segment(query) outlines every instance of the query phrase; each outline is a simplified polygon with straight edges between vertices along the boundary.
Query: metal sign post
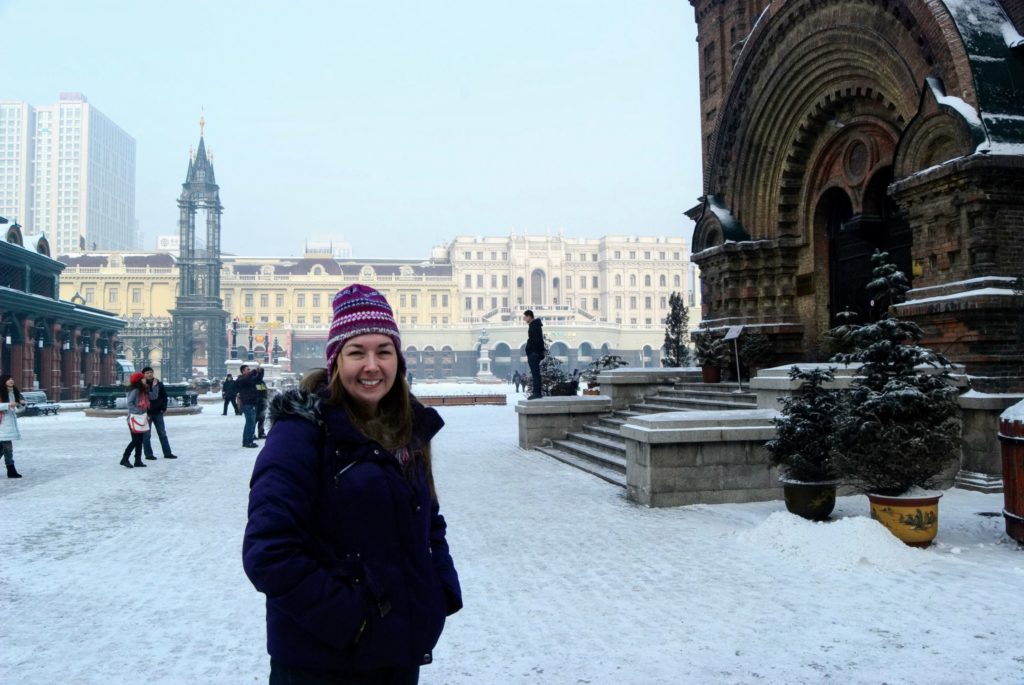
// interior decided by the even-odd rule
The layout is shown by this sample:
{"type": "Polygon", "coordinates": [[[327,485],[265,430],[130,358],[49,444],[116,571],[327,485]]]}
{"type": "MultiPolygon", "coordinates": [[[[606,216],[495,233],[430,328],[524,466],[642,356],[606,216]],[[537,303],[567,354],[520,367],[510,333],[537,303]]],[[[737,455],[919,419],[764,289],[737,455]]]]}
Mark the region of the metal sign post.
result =
{"type": "Polygon", "coordinates": [[[738,341],[743,331],[743,326],[731,326],[723,339],[726,341],[732,340],[734,343],[734,354],[737,372],[738,392],[742,392],[742,380],[740,370],[740,360],[738,346],[738,341]]]}

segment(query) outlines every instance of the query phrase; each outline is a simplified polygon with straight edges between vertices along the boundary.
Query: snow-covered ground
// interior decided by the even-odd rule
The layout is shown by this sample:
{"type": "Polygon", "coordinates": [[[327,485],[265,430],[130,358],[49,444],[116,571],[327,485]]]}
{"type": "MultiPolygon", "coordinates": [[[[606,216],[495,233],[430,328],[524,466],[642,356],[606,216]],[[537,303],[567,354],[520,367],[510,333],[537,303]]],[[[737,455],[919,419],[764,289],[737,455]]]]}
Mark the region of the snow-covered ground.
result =
{"type": "MultiPolygon", "coordinates": [[[[926,551],[906,548],[868,517],[865,497],[840,498],[834,523],[812,524],[786,514],[781,502],[652,510],[629,504],[621,489],[517,445],[513,395],[507,406],[439,407],[448,425],[435,441],[435,470],[450,542],[463,584],[465,609],[451,619],[421,683],[471,684],[886,683],[1024,683],[1024,645],[1020,640],[1024,610],[1024,552],[1003,534],[1002,508],[1002,496],[952,490],[942,499],[938,543],[926,551]]],[[[79,412],[21,420],[23,437],[14,450],[22,480],[0,479],[0,682],[22,685],[139,683],[226,684],[267,682],[263,602],[241,570],[240,553],[249,477],[256,450],[241,449],[242,419],[207,405],[201,415],[167,419],[176,461],[150,461],[148,469],[124,469],[116,464],[129,435],[121,420],[90,418],[79,412]]],[[[423,395],[467,391],[465,384],[416,386],[423,395]]],[[[508,386],[478,386],[480,392],[508,391],[508,386]]]]}

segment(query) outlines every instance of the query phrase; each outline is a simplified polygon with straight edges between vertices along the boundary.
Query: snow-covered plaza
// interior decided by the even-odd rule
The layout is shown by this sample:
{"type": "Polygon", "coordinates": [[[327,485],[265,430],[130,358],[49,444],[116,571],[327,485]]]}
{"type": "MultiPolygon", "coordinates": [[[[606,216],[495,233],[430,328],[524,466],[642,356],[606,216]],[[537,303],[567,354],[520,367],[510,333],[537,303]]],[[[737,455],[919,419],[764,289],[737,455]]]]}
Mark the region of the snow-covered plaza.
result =
{"type": "MultiPolygon", "coordinates": [[[[466,685],[544,684],[811,683],[987,684],[1024,682],[1024,645],[1020,639],[1024,612],[1024,551],[1002,533],[1002,497],[952,489],[942,500],[938,541],[927,551],[905,547],[869,517],[866,497],[840,498],[832,523],[812,524],[786,514],[781,502],[652,510],[627,503],[622,489],[536,453],[518,449],[514,394],[506,406],[438,407],[447,424],[434,443],[435,472],[452,551],[461,577],[466,608],[451,618],[421,682],[466,685]]],[[[241,448],[242,417],[220,415],[220,406],[207,404],[200,415],[167,418],[170,441],[180,459],[149,461],[146,469],[124,469],[117,464],[129,436],[123,420],[88,418],[81,411],[21,420],[23,439],[14,445],[22,480],[0,480],[0,682],[22,685],[141,683],[230,684],[267,682],[263,600],[243,573],[240,558],[250,473],[257,451],[241,448]]],[[[416,385],[418,393],[465,392],[494,388],[416,385]]]]}

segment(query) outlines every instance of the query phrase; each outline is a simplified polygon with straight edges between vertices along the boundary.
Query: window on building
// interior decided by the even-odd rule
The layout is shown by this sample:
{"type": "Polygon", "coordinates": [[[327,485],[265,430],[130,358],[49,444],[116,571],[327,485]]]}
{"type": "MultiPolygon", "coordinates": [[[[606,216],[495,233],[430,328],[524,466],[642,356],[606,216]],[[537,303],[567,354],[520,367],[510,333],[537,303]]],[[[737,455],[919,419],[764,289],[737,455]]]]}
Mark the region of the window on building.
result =
{"type": "Polygon", "coordinates": [[[321,325],[322,320],[320,315],[315,315],[312,317],[312,321],[313,325],[317,326],[321,325]]]}
{"type": "Polygon", "coordinates": [[[117,303],[118,299],[118,292],[117,288],[111,288],[108,292],[108,303],[112,304],[117,303]]]}
{"type": "Polygon", "coordinates": [[[651,252],[649,251],[644,251],[644,259],[648,261],[651,259],[651,252]]]}
{"type": "Polygon", "coordinates": [[[254,305],[253,306],[254,299],[252,293],[246,293],[244,296],[244,305],[247,309],[251,309],[254,305]]]}
{"type": "Polygon", "coordinates": [[[652,297],[650,296],[646,296],[645,299],[645,308],[647,309],[651,309],[652,307],[652,297]]]}
{"type": "Polygon", "coordinates": [[[613,253],[614,260],[615,259],[621,259],[621,251],[616,249],[613,253]]]}
{"type": "Polygon", "coordinates": [[[483,251],[479,251],[476,253],[476,257],[478,261],[482,261],[484,259],[484,255],[483,251]]]}
{"type": "Polygon", "coordinates": [[[497,259],[497,253],[496,251],[492,251],[490,255],[490,259],[493,261],[496,261],[497,259]]]}
{"type": "Polygon", "coordinates": [[[275,294],[275,306],[279,308],[284,306],[284,294],[275,294]]]}
{"type": "Polygon", "coordinates": [[[621,309],[622,307],[622,297],[620,296],[616,296],[615,299],[615,305],[617,309],[621,309]]]}
{"type": "Polygon", "coordinates": [[[630,296],[630,309],[635,310],[637,307],[637,297],[635,296],[630,296]]]}
{"type": "Polygon", "coordinates": [[[232,293],[228,292],[229,293],[225,293],[224,298],[225,307],[230,310],[232,303],[233,298],[232,297],[232,293]]]}
{"type": "Polygon", "coordinates": [[[508,257],[507,252],[502,252],[501,254],[501,258],[503,261],[507,261],[508,257]]]}
{"type": "MultiPolygon", "coordinates": [[[[580,307],[583,311],[587,309],[587,299],[584,297],[580,299],[580,307]]],[[[569,298],[570,300],[571,302],[571,298],[569,298]]]]}
{"type": "Polygon", "coordinates": [[[629,259],[634,260],[636,259],[636,251],[631,250],[629,253],[629,259]]]}
{"type": "Polygon", "coordinates": [[[599,301],[597,298],[593,298],[592,301],[592,310],[596,312],[597,311],[599,310],[599,301]]]}
{"type": "Polygon", "coordinates": [[[477,288],[484,288],[484,284],[483,275],[478,273],[476,281],[477,284],[477,288]]]}
{"type": "Polygon", "coordinates": [[[269,294],[260,294],[260,306],[264,308],[269,306],[269,294]]]}
{"type": "Polygon", "coordinates": [[[650,326],[652,325],[652,318],[648,317],[646,318],[645,319],[645,325],[650,326]]]}
{"type": "Polygon", "coordinates": [[[616,274],[614,278],[614,282],[615,286],[621,286],[622,284],[622,278],[621,274],[616,274]]]}
{"type": "Polygon", "coordinates": [[[276,314],[275,319],[277,323],[284,323],[284,316],[282,315],[277,315],[276,314]]]}
{"type": "Polygon", "coordinates": [[[305,295],[303,294],[298,294],[296,298],[297,306],[301,308],[305,307],[305,295]]]}
{"type": "Polygon", "coordinates": [[[651,287],[652,283],[652,279],[650,275],[645,275],[644,279],[644,283],[645,287],[651,287]]]}
{"type": "Polygon", "coordinates": [[[592,288],[594,289],[598,289],[598,277],[593,275],[592,280],[592,288]]]}
{"type": "Polygon", "coordinates": [[[438,301],[437,294],[431,294],[430,298],[430,306],[435,309],[438,305],[438,301]]]}
{"type": "Polygon", "coordinates": [[[636,325],[638,321],[639,320],[635,317],[631,317],[630,320],[630,324],[632,325],[636,325]]]}
{"type": "Polygon", "coordinates": [[[568,261],[572,261],[572,253],[566,253],[565,256],[565,260],[568,261]]]}
{"type": "Polygon", "coordinates": [[[304,325],[306,321],[306,317],[303,315],[297,315],[296,320],[297,324],[302,325],[304,325]]]}
{"type": "Polygon", "coordinates": [[[680,254],[677,250],[677,252],[673,252],[673,260],[674,260],[678,261],[680,258],[680,254]]]}
{"type": "Polygon", "coordinates": [[[507,296],[502,298],[502,306],[506,308],[508,308],[509,304],[509,299],[507,296]]]}
{"type": "Polygon", "coordinates": [[[470,274],[466,274],[464,279],[465,287],[469,288],[472,287],[472,275],[470,274]]]}
{"type": "Polygon", "coordinates": [[[497,276],[496,274],[492,274],[491,277],[491,286],[492,288],[496,288],[498,283],[497,276]]]}
{"type": "Polygon", "coordinates": [[[407,306],[407,300],[406,295],[403,293],[399,295],[399,306],[403,308],[407,306]]]}
{"type": "Polygon", "coordinates": [[[436,316],[432,316],[430,322],[431,320],[431,327],[436,327],[437,325],[438,320],[436,316]]]}
{"type": "Polygon", "coordinates": [[[675,287],[680,287],[681,283],[681,278],[678,274],[673,276],[673,283],[675,287]]]}
{"type": "Polygon", "coordinates": [[[667,280],[665,275],[661,274],[659,277],[659,286],[664,287],[667,285],[667,280]]]}
{"type": "Polygon", "coordinates": [[[321,298],[320,294],[313,294],[312,300],[312,304],[313,308],[319,308],[321,305],[321,298]]]}
{"type": "Polygon", "coordinates": [[[484,298],[482,297],[478,297],[477,300],[477,309],[479,310],[483,310],[484,308],[484,298]]]}
{"type": "Polygon", "coordinates": [[[449,298],[448,294],[442,294],[442,307],[447,308],[449,305],[449,298]]]}
{"type": "Polygon", "coordinates": [[[659,260],[664,261],[666,260],[666,254],[664,251],[660,251],[662,252],[659,252],[659,260]]]}
{"type": "Polygon", "coordinates": [[[470,260],[472,259],[472,255],[471,252],[467,251],[465,252],[464,253],[464,259],[466,260],[470,260]]]}
{"type": "Polygon", "coordinates": [[[466,297],[465,300],[465,309],[468,310],[472,310],[472,298],[470,297],[466,297]]]}
{"type": "Polygon", "coordinates": [[[593,262],[597,262],[598,260],[599,255],[596,253],[592,253],[591,256],[591,261],[593,262]]]}
{"type": "Polygon", "coordinates": [[[142,300],[142,289],[137,287],[133,287],[131,295],[133,305],[134,304],[141,304],[142,300]]]}
{"type": "Polygon", "coordinates": [[[260,322],[265,324],[269,322],[269,317],[265,315],[264,315],[260,317],[260,322]]]}
{"type": "Polygon", "coordinates": [[[635,287],[637,284],[637,279],[635,274],[631,274],[629,279],[629,283],[631,287],[635,287]]]}
{"type": "Polygon", "coordinates": [[[411,307],[416,308],[418,305],[418,295],[414,293],[410,295],[410,301],[411,307]]]}
{"type": "Polygon", "coordinates": [[[663,296],[661,297],[660,298],[660,307],[663,309],[667,308],[667,298],[663,296]]]}

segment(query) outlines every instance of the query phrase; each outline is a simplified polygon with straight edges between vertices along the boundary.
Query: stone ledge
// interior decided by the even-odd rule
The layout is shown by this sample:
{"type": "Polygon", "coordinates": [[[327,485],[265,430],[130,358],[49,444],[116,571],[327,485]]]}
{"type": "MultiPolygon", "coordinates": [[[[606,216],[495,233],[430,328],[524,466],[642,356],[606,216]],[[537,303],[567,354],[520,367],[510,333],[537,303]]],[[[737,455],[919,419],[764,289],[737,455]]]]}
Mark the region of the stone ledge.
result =
{"type": "Polygon", "coordinates": [[[648,385],[669,384],[676,380],[687,378],[700,378],[700,368],[691,367],[648,368],[636,367],[620,367],[620,368],[599,373],[597,382],[601,385],[616,385],[637,384],[648,385]]]}
{"type": "Polygon", "coordinates": [[[533,400],[519,400],[515,408],[516,414],[527,415],[559,414],[568,415],[606,413],[612,411],[612,403],[609,397],[603,395],[591,396],[549,397],[533,400]]]}

